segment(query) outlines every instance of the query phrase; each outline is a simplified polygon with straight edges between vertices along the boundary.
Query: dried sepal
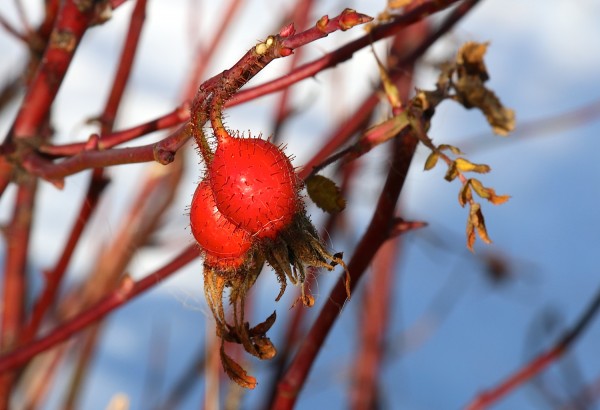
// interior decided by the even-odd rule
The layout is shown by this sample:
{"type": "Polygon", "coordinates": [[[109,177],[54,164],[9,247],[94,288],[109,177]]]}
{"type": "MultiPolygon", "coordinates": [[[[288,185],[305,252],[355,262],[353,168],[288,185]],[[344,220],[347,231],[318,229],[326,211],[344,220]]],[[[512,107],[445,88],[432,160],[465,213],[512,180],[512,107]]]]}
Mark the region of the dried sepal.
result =
{"type": "Polygon", "coordinates": [[[486,173],[490,172],[491,168],[485,164],[475,164],[464,158],[460,157],[455,160],[454,162],[458,171],[463,172],[467,172],[486,173]]]}
{"type": "Polygon", "coordinates": [[[276,320],[276,311],[274,311],[266,320],[258,324],[249,330],[249,334],[253,336],[261,335],[265,335],[270,329],[272,327],[276,320]]]}
{"type": "Polygon", "coordinates": [[[223,368],[228,377],[239,385],[245,388],[250,389],[254,389],[257,384],[257,380],[246,372],[242,366],[225,353],[224,343],[222,341],[220,351],[220,356],[223,368]]]}
{"type": "Polygon", "coordinates": [[[338,213],[345,209],[346,202],[342,195],[340,190],[333,181],[321,175],[314,175],[307,180],[306,183],[307,192],[312,201],[320,208],[326,212],[331,213],[338,213]]]}
{"type": "Polygon", "coordinates": [[[436,165],[439,159],[439,153],[435,151],[434,151],[430,153],[425,162],[424,169],[425,171],[433,169],[436,165]]]}

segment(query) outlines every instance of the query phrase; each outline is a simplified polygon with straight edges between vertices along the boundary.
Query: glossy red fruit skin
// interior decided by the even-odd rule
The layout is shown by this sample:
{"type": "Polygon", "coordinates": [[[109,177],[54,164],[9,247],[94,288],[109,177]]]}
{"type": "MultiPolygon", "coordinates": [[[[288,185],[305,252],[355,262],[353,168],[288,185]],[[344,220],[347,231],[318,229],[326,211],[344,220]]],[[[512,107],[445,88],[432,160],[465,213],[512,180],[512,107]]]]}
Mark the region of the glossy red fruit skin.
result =
{"type": "Polygon", "coordinates": [[[224,268],[237,268],[243,264],[247,252],[252,245],[252,238],[249,233],[239,228],[222,215],[216,205],[210,184],[204,179],[198,186],[193,196],[190,211],[190,223],[192,234],[205,253],[205,262],[212,266],[224,268]]]}
{"type": "Polygon", "coordinates": [[[221,140],[208,169],[208,173],[217,206],[223,215],[235,224],[259,238],[276,238],[278,233],[291,223],[300,206],[298,195],[299,184],[291,162],[282,150],[268,141],[257,138],[241,138],[229,137],[221,140]]]}

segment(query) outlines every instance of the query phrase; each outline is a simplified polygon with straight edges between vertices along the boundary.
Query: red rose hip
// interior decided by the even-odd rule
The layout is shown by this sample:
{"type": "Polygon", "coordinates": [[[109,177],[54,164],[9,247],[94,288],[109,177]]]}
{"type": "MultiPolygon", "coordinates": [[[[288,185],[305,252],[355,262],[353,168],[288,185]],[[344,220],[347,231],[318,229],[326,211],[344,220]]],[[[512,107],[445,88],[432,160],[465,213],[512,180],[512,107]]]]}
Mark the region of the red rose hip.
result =
{"type": "Polygon", "coordinates": [[[205,253],[205,261],[210,265],[223,268],[237,268],[243,264],[246,253],[252,245],[250,235],[244,230],[239,228],[222,215],[216,205],[209,183],[205,179],[197,187],[192,200],[190,212],[190,223],[192,234],[205,253]]]}
{"type": "Polygon", "coordinates": [[[233,223],[259,238],[275,238],[279,232],[290,224],[301,205],[298,196],[299,183],[290,160],[281,149],[268,141],[257,138],[236,138],[227,136],[219,139],[218,147],[208,168],[208,173],[217,206],[222,214],[233,223]]]}

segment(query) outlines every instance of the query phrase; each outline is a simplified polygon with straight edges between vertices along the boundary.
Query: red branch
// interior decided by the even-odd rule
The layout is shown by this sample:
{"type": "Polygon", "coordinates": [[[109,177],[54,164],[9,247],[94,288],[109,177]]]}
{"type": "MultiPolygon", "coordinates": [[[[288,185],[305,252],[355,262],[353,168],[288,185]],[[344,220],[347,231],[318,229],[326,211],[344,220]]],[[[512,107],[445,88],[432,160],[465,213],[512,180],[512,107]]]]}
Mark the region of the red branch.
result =
{"type": "Polygon", "coordinates": [[[169,136],[157,143],[142,146],[101,151],[84,151],[74,156],[57,163],[49,162],[35,153],[28,154],[23,160],[22,164],[23,168],[34,174],[61,186],[63,183],[62,178],[74,174],[86,169],[135,163],[155,161],[165,165],[170,163],[174,160],[175,154],[189,139],[189,135],[186,131],[186,127],[181,127],[169,136]]]}
{"type": "Polygon", "coordinates": [[[128,129],[104,135],[99,139],[95,136],[90,137],[90,141],[86,142],[58,145],[42,145],[39,149],[40,152],[54,157],[73,156],[87,149],[91,146],[99,150],[105,150],[159,130],[167,129],[184,122],[189,119],[189,104],[185,102],[182,106],[178,107],[173,111],[163,116],[157,118],[146,123],[141,124],[128,129]]]}
{"type": "Polygon", "coordinates": [[[117,112],[130,76],[131,71],[138,46],[141,33],[146,14],[146,6],[147,0],[137,0],[131,18],[130,23],[124,44],[118,68],[115,76],[110,94],[105,105],[105,108],[100,119],[102,128],[101,133],[102,136],[112,131],[117,112]]]}
{"type": "MultiPolygon", "coordinates": [[[[198,86],[214,56],[216,51],[221,43],[227,30],[231,28],[232,22],[237,12],[240,8],[243,2],[240,0],[231,0],[228,5],[228,8],[222,12],[222,19],[216,27],[216,31],[207,48],[201,52],[198,51],[197,62],[191,73],[185,90],[184,91],[184,99],[189,100],[193,98],[198,86]]],[[[201,47],[206,45],[200,44],[201,47]]]]}
{"type": "Polygon", "coordinates": [[[57,93],[79,43],[82,37],[95,16],[94,2],[85,3],[74,0],[65,0],[59,13],[41,64],[29,87],[13,125],[13,135],[17,138],[29,138],[37,136],[40,127],[49,114],[51,105],[57,93]],[[83,4],[88,4],[84,8],[83,4]]]}
{"type": "MultiPolygon", "coordinates": [[[[63,251],[54,269],[46,273],[46,285],[34,307],[30,321],[21,339],[24,343],[30,341],[35,335],[43,318],[45,313],[53,302],[80,237],[91,216],[108,181],[103,175],[103,169],[97,168],[93,172],[86,195],[81,205],[79,215],[75,222],[63,251]]],[[[133,11],[128,32],[126,36],[120,61],[107,102],[101,118],[101,133],[105,134],[111,131],[130,74],[138,44],[145,16],[146,0],[138,0],[133,11]]]]}
{"type": "Polygon", "coordinates": [[[378,387],[381,381],[379,376],[383,358],[386,332],[388,328],[389,312],[393,305],[392,294],[394,288],[396,276],[394,261],[399,259],[399,240],[395,239],[384,243],[375,257],[373,263],[373,271],[369,278],[369,282],[365,290],[360,317],[361,322],[360,327],[359,341],[352,380],[349,390],[351,408],[357,410],[374,408],[377,401],[378,387]]]}
{"type": "MultiPolygon", "coordinates": [[[[0,339],[0,347],[3,351],[13,348],[18,340],[21,330],[27,290],[26,276],[27,260],[34,207],[34,203],[37,184],[37,180],[32,177],[26,177],[19,186],[14,204],[13,215],[7,230],[6,240],[7,244],[4,274],[3,280],[2,319],[0,339]]],[[[14,374],[8,373],[0,377],[0,408],[7,408],[14,374]]]]}
{"type": "Polygon", "coordinates": [[[496,402],[539,373],[551,364],[558,360],[571,346],[587,328],[600,309],[600,290],[598,290],[590,304],[572,329],[568,332],[549,350],[541,354],[518,371],[510,376],[496,387],[480,394],[477,398],[466,407],[467,410],[479,410],[484,409],[496,402]]]}
{"type": "Polygon", "coordinates": [[[329,53],[323,57],[301,66],[287,75],[255,87],[248,88],[236,94],[225,106],[233,106],[286,88],[304,79],[312,77],[319,72],[337,65],[352,58],[355,52],[370,45],[375,42],[396,34],[406,27],[419,21],[432,14],[442,11],[458,1],[454,0],[438,1],[432,0],[423,3],[414,9],[394,18],[391,22],[377,26],[370,33],[339,48],[329,53]]]}
{"type": "Polygon", "coordinates": [[[34,356],[66,340],[87,326],[97,321],[134,298],[158,284],[198,257],[199,253],[196,245],[191,245],[182,252],[171,261],[153,273],[136,282],[127,277],[123,280],[119,288],[108,294],[88,309],[66,322],[61,324],[47,335],[10,352],[0,356],[0,373],[14,369],[24,364],[34,356]]]}
{"type": "Polygon", "coordinates": [[[54,301],[62,279],[77,245],[80,237],[98,203],[100,196],[109,180],[103,179],[104,183],[99,183],[95,181],[91,183],[76,220],[59,259],[53,269],[45,272],[46,283],[42,292],[34,305],[28,325],[25,328],[21,337],[21,343],[29,342],[34,337],[45,314],[54,301]]]}
{"type": "MultiPolygon", "coordinates": [[[[392,22],[376,27],[371,33],[336,50],[322,58],[298,68],[288,75],[268,83],[236,93],[231,99],[226,102],[226,106],[233,106],[285,88],[320,71],[334,66],[351,58],[354,52],[369,45],[374,41],[390,36],[427,15],[443,10],[459,0],[448,0],[444,2],[430,1],[422,4],[413,10],[395,18],[392,22]]],[[[143,162],[155,160],[162,163],[169,163],[178,147],[182,146],[189,137],[181,135],[174,145],[165,140],[158,143],[158,148],[154,144],[141,147],[130,148],[126,151],[110,150],[103,153],[88,153],[82,158],[69,159],[62,163],[52,164],[36,156],[30,156],[26,162],[25,168],[46,179],[59,180],[67,176],[85,169],[136,162],[143,162]],[[175,149],[166,149],[167,144],[175,149]]],[[[159,119],[146,124],[108,136],[102,141],[103,147],[108,148],[140,136],[159,128],[159,119]]],[[[45,145],[40,151],[53,155],[73,155],[86,146],[84,143],[53,147],[45,145]]],[[[185,107],[161,118],[169,122],[162,124],[166,127],[189,119],[189,114],[185,107]]],[[[224,73],[210,79],[205,82],[196,98],[202,100],[208,97],[210,90],[217,86],[224,73]]],[[[312,36],[319,34],[310,29],[311,37],[301,33],[291,37],[290,44],[294,45],[307,41],[313,41],[312,36]]],[[[328,22],[325,32],[330,32],[332,27],[339,26],[339,17],[328,22]]],[[[476,1],[467,1],[459,7],[470,9],[476,1]]],[[[456,13],[457,17],[465,13],[456,13]]],[[[431,42],[438,38],[433,36],[431,42]]]]}
{"type": "MultiPolygon", "coordinates": [[[[418,141],[411,135],[407,135],[394,141],[394,151],[388,175],[371,220],[366,232],[361,239],[348,266],[351,278],[351,288],[354,289],[379,248],[388,238],[393,222],[395,207],[405,179],[418,141]]],[[[340,307],[344,305],[346,298],[345,279],[341,277],[333,289],[317,319],[303,341],[283,378],[279,384],[276,400],[271,408],[279,410],[292,408],[325,339],[340,313],[340,307]]],[[[397,84],[401,94],[406,100],[412,81],[412,77],[408,74],[401,78],[401,84],[397,84]]],[[[412,70],[408,67],[402,67],[409,74],[412,70]]]]}

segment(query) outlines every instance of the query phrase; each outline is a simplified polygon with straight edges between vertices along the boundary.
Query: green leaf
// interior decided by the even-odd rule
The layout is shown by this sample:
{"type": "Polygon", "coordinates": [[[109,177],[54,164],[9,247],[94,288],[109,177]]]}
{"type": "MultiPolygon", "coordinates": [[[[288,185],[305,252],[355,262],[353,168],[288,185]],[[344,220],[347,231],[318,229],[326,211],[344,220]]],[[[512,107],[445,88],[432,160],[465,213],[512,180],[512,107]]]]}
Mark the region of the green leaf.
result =
{"type": "Polygon", "coordinates": [[[345,209],[346,201],[342,196],[340,190],[333,181],[321,175],[315,175],[307,180],[306,185],[308,194],[314,203],[320,208],[329,213],[337,213],[345,209]]]}

